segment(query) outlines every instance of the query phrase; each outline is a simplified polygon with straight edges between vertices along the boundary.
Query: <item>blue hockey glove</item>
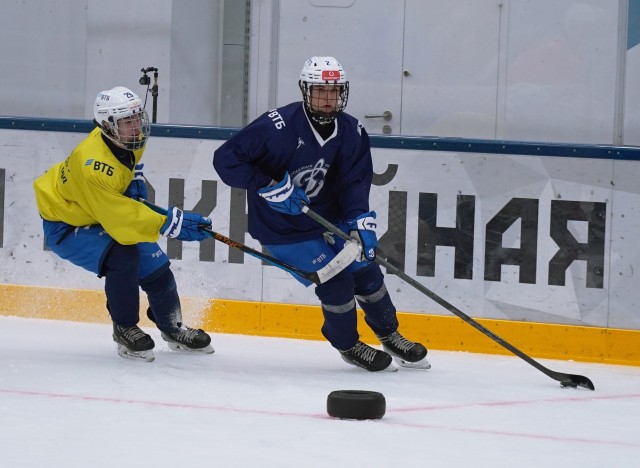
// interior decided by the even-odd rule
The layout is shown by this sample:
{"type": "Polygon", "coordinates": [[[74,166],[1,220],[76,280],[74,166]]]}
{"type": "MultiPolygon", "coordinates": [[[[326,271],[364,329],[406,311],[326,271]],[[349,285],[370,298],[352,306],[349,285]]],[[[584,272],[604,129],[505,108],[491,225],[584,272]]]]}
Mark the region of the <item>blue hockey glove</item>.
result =
{"type": "Polygon", "coordinates": [[[347,220],[347,224],[351,237],[353,237],[360,241],[362,245],[362,252],[357,261],[373,261],[375,258],[378,242],[376,232],[377,224],[375,220],[376,216],[377,216],[374,210],[369,212],[365,213],[352,220],[347,220]]]}
{"type": "Polygon", "coordinates": [[[185,241],[201,241],[210,237],[209,234],[201,230],[201,228],[211,227],[211,220],[197,213],[187,212],[175,207],[170,207],[167,212],[167,219],[160,230],[160,234],[168,238],[174,238],[185,241]]]}
{"type": "Polygon", "coordinates": [[[302,213],[301,208],[302,204],[310,204],[309,200],[303,189],[294,185],[288,172],[286,172],[282,180],[276,184],[265,187],[258,190],[258,194],[265,199],[271,208],[283,214],[298,215],[302,213]]]}
{"type": "Polygon", "coordinates": [[[148,198],[148,193],[147,188],[145,183],[145,179],[142,171],[144,164],[137,164],[134,169],[134,177],[126,190],[123,195],[131,198],[135,200],[146,199],[148,198]]]}

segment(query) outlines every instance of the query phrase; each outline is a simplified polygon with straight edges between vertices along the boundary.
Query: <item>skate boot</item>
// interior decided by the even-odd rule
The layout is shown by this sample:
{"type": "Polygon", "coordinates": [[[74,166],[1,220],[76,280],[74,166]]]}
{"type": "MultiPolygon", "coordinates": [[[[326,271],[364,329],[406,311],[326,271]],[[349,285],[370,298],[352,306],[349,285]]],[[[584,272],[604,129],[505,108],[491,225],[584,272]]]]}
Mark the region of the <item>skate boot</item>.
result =
{"type": "Polygon", "coordinates": [[[344,351],[340,351],[341,356],[344,361],[352,365],[360,367],[371,372],[386,371],[397,371],[397,368],[393,365],[393,361],[390,355],[383,351],[371,347],[361,341],[358,341],[355,346],[348,350],[344,351]]]}
{"type": "Polygon", "coordinates": [[[161,336],[168,344],[169,348],[175,351],[194,353],[209,354],[214,353],[214,348],[210,345],[211,339],[209,335],[201,329],[195,329],[183,326],[171,333],[161,332],[161,336]]]}
{"type": "Polygon", "coordinates": [[[386,336],[377,336],[382,344],[384,350],[392,356],[398,365],[404,367],[424,369],[429,369],[431,366],[426,358],[428,351],[422,344],[411,341],[402,336],[399,332],[396,331],[386,336]]]}
{"type": "MultiPolygon", "coordinates": [[[[167,342],[170,349],[174,351],[183,352],[207,354],[213,354],[215,350],[210,344],[212,339],[207,333],[200,329],[195,329],[183,326],[181,322],[178,322],[178,329],[170,333],[161,331],[162,338],[167,342]]],[[[147,316],[152,322],[156,323],[151,307],[147,308],[147,316]]]]}
{"type": "Polygon", "coordinates": [[[153,361],[155,357],[152,350],[155,345],[152,338],[137,326],[127,327],[121,326],[113,323],[113,339],[117,345],[117,351],[120,356],[127,359],[138,360],[143,360],[149,362],[153,361]]]}

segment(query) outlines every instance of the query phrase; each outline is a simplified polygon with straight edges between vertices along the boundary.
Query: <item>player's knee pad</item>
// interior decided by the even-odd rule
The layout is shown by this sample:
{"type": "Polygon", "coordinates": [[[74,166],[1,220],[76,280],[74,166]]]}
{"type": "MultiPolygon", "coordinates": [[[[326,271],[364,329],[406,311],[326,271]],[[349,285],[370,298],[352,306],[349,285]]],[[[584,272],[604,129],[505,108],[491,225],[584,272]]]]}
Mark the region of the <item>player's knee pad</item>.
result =
{"type": "Polygon", "coordinates": [[[160,295],[177,293],[177,286],[174,275],[168,266],[152,276],[140,281],[139,283],[142,289],[149,295],[155,296],[160,295]]]}
{"type": "Polygon", "coordinates": [[[367,267],[360,270],[354,274],[355,294],[359,296],[367,296],[373,294],[381,288],[384,284],[384,276],[378,264],[374,263],[370,263],[367,267]]]}
{"type": "Polygon", "coordinates": [[[348,270],[344,270],[325,283],[316,286],[315,293],[323,305],[334,305],[336,306],[348,303],[354,299],[354,280],[352,275],[348,270]]]}

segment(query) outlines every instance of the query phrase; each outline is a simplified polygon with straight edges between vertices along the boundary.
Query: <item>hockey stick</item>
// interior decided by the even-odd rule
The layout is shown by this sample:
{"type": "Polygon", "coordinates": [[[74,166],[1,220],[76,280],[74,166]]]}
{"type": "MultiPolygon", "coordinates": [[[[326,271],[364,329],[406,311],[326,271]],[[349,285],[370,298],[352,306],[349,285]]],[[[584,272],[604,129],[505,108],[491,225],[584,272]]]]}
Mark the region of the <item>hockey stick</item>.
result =
{"type": "MultiPolygon", "coordinates": [[[[421,284],[388,262],[386,259],[376,256],[375,261],[389,272],[398,276],[403,280],[458,317],[482,333],[554,380],[559,381],[563,387],[581,387],[595,391],[594,385],[590,379],[584,376],[557,372],[549,369],[492,332],[472,318],[421,284]]],[[[302,211],[329,231],[345,240],[351,239],[347,234],[343,232],[337,227],[310,209],[308,206],[304,205],[302,211]]]]}
{"type": "Polygon", "coordinates": [[[200,230],[206,232],[216,240],[266,262],[290,273],[293,273],[303,278],[316,284],[320,284],[324,283],[341,271],[347,266],[359,255],[360,247],[356,242],[346,243],[344,248],[326,265],[321,269],[315,272],[308,272],[288,264],[268,255],[244,245],[208,228],[201,227],[200,230]]]}
{"type": "Polygon", "coordinates": [[[250,255],[286,271],[290,273],[293,273],[316,284],[320,284],[322,283],[317,272],[307,272],[296,267],[287,264],[268,255],[244,245],[208,228],[200,228],[200,230],[207,233],[216,240],[250,255]]]}
{"type": "MultiPolygon", "coordinates": [[[[326,265],[321,269],[315,272],[308,272],[294,266],[288,264],[268,255],[231,239],[207,227],[202,226],[200,230],[205,232],[216,240],[266,262],[283,270],[297,275],[316,284],[321,284],[327,281],[341,271],[353,261],[360,254],[360,247],[358,243],[354,242],[345,244],[345,248],[340,252],[326,265]]],[[[141,202],[157,213],[167,215],[167,210],[143,199],[142,198],[141,202]]]]}

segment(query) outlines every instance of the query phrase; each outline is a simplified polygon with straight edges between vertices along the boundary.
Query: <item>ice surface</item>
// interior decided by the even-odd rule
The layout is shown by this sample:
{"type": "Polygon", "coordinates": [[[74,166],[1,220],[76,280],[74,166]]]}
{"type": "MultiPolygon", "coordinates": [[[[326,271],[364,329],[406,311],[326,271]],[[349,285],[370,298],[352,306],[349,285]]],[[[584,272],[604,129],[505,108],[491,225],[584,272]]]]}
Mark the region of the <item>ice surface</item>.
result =
{"type": "Polygon", "coordinates": [[[0,317],[0,465],[4,467],[337,467],[588,467],[640,467],[640,368],[560,361],[540,360],[547,367],[562,372],[586,375],[595,383],[596,391],[561,388],[559,384],[516,357],[430,351],[431,371],[402,369],[398,372],[373,374],[345,364],[327,342],[213,334],[214,355],[188,355],[171,352],[155,330],[148,330],[156,342],[156,360],[152,363],[127,361],[117,356],[109,325],[0,317]],[[326,413],[326,395],[337,389],[375,390],[385,394],[388,409],[384,418],[376,421],[350,421],[329,418],[326,413]]]}

